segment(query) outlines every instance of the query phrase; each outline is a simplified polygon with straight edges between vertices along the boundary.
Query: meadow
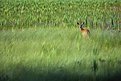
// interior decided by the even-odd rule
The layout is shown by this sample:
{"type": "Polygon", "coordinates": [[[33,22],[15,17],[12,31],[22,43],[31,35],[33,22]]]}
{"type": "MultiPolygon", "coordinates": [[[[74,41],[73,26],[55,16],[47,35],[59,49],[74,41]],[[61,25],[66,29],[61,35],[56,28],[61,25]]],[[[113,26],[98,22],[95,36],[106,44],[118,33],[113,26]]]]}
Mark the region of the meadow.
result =
{"type": "Polygon", "coordinates": [[[120,30],[121,25],[120,21],[121,15],[121,1],[117,0],[100,0],[102,1],[96,0],[61,0],[63,1],[55,0],[48,0],[50,1],[45,0],[41,1],[42,0],[1,0],[0,3],[0,81],[121,81],[121,34],[120,30]],[[90,39],[84,39],[81,34],[76,22],[81,20],[85,22],[85,26],[90,29],[90,39]]]}

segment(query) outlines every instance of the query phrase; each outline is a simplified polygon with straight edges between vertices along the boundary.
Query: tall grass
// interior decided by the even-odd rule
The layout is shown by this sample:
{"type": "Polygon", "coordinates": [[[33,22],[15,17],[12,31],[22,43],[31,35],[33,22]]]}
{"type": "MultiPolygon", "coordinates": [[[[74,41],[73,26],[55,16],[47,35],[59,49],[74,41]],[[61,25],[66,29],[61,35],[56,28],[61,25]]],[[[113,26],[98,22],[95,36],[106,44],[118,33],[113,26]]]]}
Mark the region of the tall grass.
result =
{"type": "Polygon", "coordinates": [[[121,54],[121,33],[117,31],[109,29],[116,29],[120,30],[121,25],[120,21],[121,13],[121,0],[60,0],[19,0],[0,0],[0,81],[120,81],[121,71],[121,58],[120,60],[121,54]],[[89,27],[91,32],[90,39],[83,39],[79,30],[76,26],[76,21],[85,21],[85,26],[89,27]]]}
{"type": "Polygon", "coordinates": [[[116,80],[120,79],[121,61],[120,59],[121,55],[121,33],[117,32],[107,31],[103,31],[99,29],[93,30],[91,30],[91,36],[89,40],[86,40],[82,38],[80,32],[75,28],[41,28],[37,30],[29,30],[29,29],[22,31],[18,30],[12,31],[9,30],[0,32],[0,63],[0,76],[2,81],[55,81],[94,81],[95,76],[97,81],[116,80]],[[94,72],[96,73],[94,76],[94,72]]]}

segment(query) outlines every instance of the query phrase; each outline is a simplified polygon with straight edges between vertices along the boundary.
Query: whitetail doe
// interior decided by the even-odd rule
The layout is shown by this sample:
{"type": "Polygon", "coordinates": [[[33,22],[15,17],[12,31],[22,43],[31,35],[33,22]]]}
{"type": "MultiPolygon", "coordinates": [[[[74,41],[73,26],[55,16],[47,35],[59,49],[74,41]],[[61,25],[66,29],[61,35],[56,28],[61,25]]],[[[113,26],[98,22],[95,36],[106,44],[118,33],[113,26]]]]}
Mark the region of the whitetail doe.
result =
{"type": "Polygon", "coordinates": [[[79,25],[80,31],[81,32],[83,37],[85,38],[89,38],[90,33],[89,29],[87,29],[83,27],[84,23],[85,22],[81,23],[81,24],[77,22],[77,25],[79,25]]]}

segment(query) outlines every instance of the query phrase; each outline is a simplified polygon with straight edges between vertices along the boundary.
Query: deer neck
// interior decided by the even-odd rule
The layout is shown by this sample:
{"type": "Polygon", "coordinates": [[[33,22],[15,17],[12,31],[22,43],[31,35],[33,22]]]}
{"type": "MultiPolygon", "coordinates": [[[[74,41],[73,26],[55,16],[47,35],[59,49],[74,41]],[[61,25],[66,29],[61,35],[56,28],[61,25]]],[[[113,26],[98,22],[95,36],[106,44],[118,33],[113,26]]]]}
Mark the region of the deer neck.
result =
{"type": "Polygon", "coordinates": [[[81,27],[80,26],[80,30],[83,31],[85,29],[81,27]]]}

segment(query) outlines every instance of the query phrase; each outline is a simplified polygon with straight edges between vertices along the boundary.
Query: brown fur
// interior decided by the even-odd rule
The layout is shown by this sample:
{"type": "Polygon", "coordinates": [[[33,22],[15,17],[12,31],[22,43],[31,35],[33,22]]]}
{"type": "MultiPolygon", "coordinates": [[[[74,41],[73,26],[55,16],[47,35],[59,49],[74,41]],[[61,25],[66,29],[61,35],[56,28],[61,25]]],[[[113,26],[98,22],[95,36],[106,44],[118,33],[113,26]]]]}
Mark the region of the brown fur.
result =
{"type": "Polygon", "coordinates": [[[82,28],[81,27],[80,32],[81,32],[83,37],[85,38],[89,38],[90,31],[88,29],[82,28]]]}
{"type": "Polygon", "coordinates": [[[80,27],[80,32],[81,32],[83,37],[85,38],[89,38],[90,31],[88,31],[90,30],[82,27],[84,23],[80,25],[77,21],[77,23],[80,27]]]}

